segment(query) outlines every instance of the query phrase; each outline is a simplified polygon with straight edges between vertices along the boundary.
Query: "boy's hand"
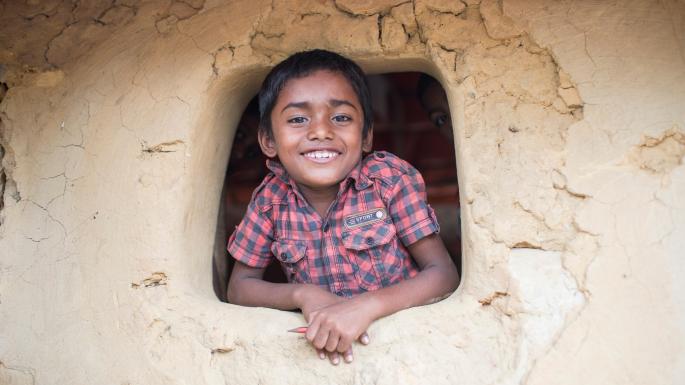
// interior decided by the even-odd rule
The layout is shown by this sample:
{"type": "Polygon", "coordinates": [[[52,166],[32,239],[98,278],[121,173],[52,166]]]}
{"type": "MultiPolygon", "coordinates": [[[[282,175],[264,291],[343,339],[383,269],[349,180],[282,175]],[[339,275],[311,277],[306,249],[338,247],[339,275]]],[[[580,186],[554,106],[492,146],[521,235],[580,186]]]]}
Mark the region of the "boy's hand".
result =
{"type": "MultiPolygon", "coordinates": [[[[345,362],[349,363],[353,361],[352,346],[347,351],[341,354],[337,351],[332,352],[328,352],[322,349],[316,349],[318,355],[320,359],[324,359],[328,356],[329,359],[333,365],[338,365],[340,362],[340,356],[342,356],[345,362]]],[[[367,345],[371,342],[368,335],[365,331],[358,340],[362,345],[367,345]]]]}
{"type": "Polygon", "coordinates": [[[370,324],[374,320],[372,304],[363,297],[358,297],[353,299],[340,302],[310,312],[308,320],[309,324],[305,336],[319,352],[321,358],[321,350],[328,351],[332,364],[338,364],[340,352],[346,362],[352,362],[352,353],[351,344],[357,338],[363,343],[368,343],[368,337],[365,332],[370,324]]]}
{"type": "Polygon", "coordinates": [[[307,322],[310,322],[312,312],[340,302],[346,301],[346,298],[339,297],[332,293],[315,285],[303,285],[298,296],[298,304],[307,322]]]}

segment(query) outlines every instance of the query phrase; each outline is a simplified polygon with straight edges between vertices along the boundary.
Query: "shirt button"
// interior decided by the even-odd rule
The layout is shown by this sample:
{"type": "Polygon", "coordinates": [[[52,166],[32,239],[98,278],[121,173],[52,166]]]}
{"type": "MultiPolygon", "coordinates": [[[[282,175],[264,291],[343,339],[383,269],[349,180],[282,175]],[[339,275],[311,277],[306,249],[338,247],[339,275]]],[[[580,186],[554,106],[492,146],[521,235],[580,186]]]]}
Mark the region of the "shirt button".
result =
{"type": "Polygon", "coordinates": [[[373,245],[374,243],[374,239],[370,237],[367,237],[366,239],[366,243],[369,245],[373,245]]]}
{"type": "Polygon", "coordinates": [[[329,223],[325,223],[323,227],[323,231],[326,232],[328,232],[329,228],[330,228],[329,223]]]}
{"type": "Polygon", "coordinates": [[[385,154],[383,153],[378,152],[380,153],[376,153],[377,158],[381,158],[381,159],[385,157],[385,154]]]}
{"type": "Polygon", "coordinates": [[[287,254],[284,252],[280,254],[281,258],[285,259],[287,258],[287,254]]]}

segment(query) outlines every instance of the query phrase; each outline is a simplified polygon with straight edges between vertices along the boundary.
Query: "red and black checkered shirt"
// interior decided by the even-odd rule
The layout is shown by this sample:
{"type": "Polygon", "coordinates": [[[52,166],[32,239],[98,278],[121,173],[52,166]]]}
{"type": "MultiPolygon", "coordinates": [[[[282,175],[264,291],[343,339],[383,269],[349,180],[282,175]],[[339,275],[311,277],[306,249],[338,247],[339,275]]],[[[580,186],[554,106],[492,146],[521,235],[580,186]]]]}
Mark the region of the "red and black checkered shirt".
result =
{"type": "Polygon", "coordinates": [[[406,247],[426,236],[439,231],[439,226],[433,211],[426,201],[425,185],[419,172],[407,162],[388,152],[376,152],[365,157],[340,184],[337,197],[329,210],[327,218],[322,218],[304,198],[281,164],[275,161],[267,160],[267,167],[272,171],[256,189],[243,219],[229,239],[228,251],[237,260],[251,267],[264,268],[275,258],[280,262],[290,282],[316,284],[340,296],[348,297],[385,287],[414,276],[419,272],[417,266],[406,247]]]}

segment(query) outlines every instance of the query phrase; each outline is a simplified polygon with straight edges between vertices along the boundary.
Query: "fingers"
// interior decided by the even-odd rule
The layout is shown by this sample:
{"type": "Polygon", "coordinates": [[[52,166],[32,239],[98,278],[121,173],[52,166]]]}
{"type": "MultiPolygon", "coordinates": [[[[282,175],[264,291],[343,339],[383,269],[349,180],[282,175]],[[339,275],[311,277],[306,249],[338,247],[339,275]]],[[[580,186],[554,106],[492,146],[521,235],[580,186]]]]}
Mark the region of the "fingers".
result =
{"type": "Polygon", "coordinates": [[[330,331],[330,332],[324,346],[325,350],[329,351],[330,352],[339,351],[338,347],[341,340],[339,332],[334,329],[330,331]]]}
{"type": "MultiPolygon", "coordinates": [[[[351,334],[345,331],[345,327],[340,327],[338,323],[326,316],[324,313],[314,314],[310,321],[305,337],[315,348],[318,356],[324,360],[327,355],[332,365],[338,365],[342,360],[350,364],[353,360],[352,344],[355,338],[355,334],[351,334]]],[[[370,344],[370,339],[366,331],[356,338],[361,344],[366,345],[370,344]]]]}
{"type": "MultiPolygon", "coordinates": [[[[321,348],[315,346],[318,357],[323,360],[328,357],[332,365],[338,365],[342,359],[345,363],[352,363],[354,358],[353,354],[353,350],[351,346],[347,347],[343,346],[343,339],[338,337],[331,339],[334,334],[335,333],[331,332],[327,334],[329,337],[325,345],[321,348]],[[333,346],[334,340],[340,342],[335,342],[335,346],[333,351],[329,350],[330,346],[333,346]]],[[[362,344],[367,345],[370,341],[368,334],[365,331],[358,339],[362,344]]]]}
{"type": "Polygon", "coordinates": [[[353,341],[353,337],[350,337],[342,334],[338,342],[336,349],[339,353],[345,353],[352,348],[351,347],[353,341]]]}
{"type": "MultiPolygon", "coordinates": [[[[316,349],[318,357],[322,360],[328,357],[330,361],[333,365],[338,365],[340,362],[340,353],[336,352],[329,352],[320,349],[316,349]]],[[[352,353],[351,349],[343,354],[342,353],[343,359],[346,363],[352,363],[352,353]]]]}
{"type": "Polygon", "coordinates": [[[303,309],[303,316],[305,317],[305,321],[308,323],[311,323],[318,312],[318,310],[316,310],[305,312],[303,309]]]}
{"type": "Polygon", "coordinates": [[[353,360],[353,356],[352,349],[350,346],[350,348],[346,350],[343,354],[343,358],[346,363],[351,363],[353,360]]]}
{"type": "Polygon", "coordinates": [[[313,342],[315,337],[316,337],[318,332],[319,332],[320,324],[319,322],[310,322],[310,323],[305,334],[305,338],[311,343],[313,342]]]}
{"type": "Polygon", "coordinates": [[[359,342],[363,344],[363,345],[367,345],[370,343],[370,339],[367,333],[368,332],[363,332],[359,338],[359,342]]]}
{"type": "Polygon", "coordinates": [[[308,328],[305,337],[317,350],[326,350],[330,352],[336,350],[339,338],[339,333],[335,330],[331,330],[331,326],[317,318],[315,318],[308,328]]]}
{"type": "MultiPolygon", "coordinates": [[[[343,335],[341,335],[340,339],[337,346],[336,350],[342,354],[346,362],[351,362],[353,357],[352,354],[352,339],[348,338],[343,335]]],[[[370,340],[367,333],[363,332],[358,339],[359,342],[365,345],[369,344],[370,340]]]]}
{"type": "Polygon", "coordinates": [[[338,352],[336,351],[332,352],[329,352],[329,358],[330,362],[334,365],[338,365],[340,362],[340,356],[338,352]]]}
{"type": "Polygon", "coordinates": [[[329,340],[330,331],[326,329],[322,328],[320,328],[316,334],[310,341],[315,348],[320,349],[326,349],[328,340],[329,340]]]}

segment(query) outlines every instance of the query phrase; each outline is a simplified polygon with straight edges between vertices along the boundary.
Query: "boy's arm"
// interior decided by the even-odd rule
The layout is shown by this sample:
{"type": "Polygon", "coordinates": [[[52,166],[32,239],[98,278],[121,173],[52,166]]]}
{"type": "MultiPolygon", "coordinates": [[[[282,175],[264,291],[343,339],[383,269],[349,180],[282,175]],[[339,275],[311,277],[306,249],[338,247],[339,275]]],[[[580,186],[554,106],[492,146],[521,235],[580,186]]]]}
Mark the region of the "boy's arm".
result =
{"type": "Polygon", "coordinates": [[[227,296],[230,303],[246,306],[266,307],[284,310],[302,309],[305,316],[315,310],[345,300],[315,285],[288,283],[273,283],[262,280],[265,268],[254,268],[236,260],[228,286],[227,296]]]}
{"type": "MultiPolygon", "coordinates": [[[[284,310],[301,309],[305,318],[309,319],[319,310],[347,300],[315,285],[308,284],[272,283],[262,280],[265,268],[254,268],[236,260],[228,286],[227,296],[230,303],[247,306],[257,306],[274,308],[284,310]]],[[[363,330],[359,339],[364,345],[369,343],[368,336],[363,330]]],[[[349,347],[346,351],[346,360],[351,360],[353,350],[349,347]]],[[[337,351],[330,358],[332,363],[338,364],[337,351]]],[[[316,350],[320,358],[326,358],[321,348],[316,350]]]]}
{"type": "Polygon", "coordinates": [[[261,268],[251,267],[241,262],[236,260],[230,278],[227,291],[227,298],[230,303],[246,306],[254,306],[267,307],[285,310],[292,310],[298,307],[294,296],[295,286],[290,284],[280,284],[267,282],[262,280],[265,268],[261,268]]]}
{"type": "Polygon", "coordinates": [[[459,279],[457,271],[441,239],[437,234],[439,228],[432,212],[426,201],[425,184],[419,172],[406,162],[390,154],[385,154],[383,162],[390,166],[388,174],[392,174],[401,169],[402,175],[391,183],[381,183],[389,213],[401,239],[420,268],[420,272],[414,277],[376,291],[362,294],[346,302],[333,305],[312,313],[306,338],[317,348],[324,347],[327,351],[347,352],[350,345],[374,320],[407,308],[434,302],[457,288],[459,279]]]}
{"type": "Polygon", "coordinates": [[[328,304],[332,303],[331,298],[325,296],[311,288],[302,288],[309,285],[279,284],[263,281],[264,270],[273,259],[271,247],[273,242],[273,224],[268,213],[271,207],[264,204],[273,198],[267,194],[274,192],[269,186],[270,177],[267,176],[260,186],[256,189],[252,199],[240,224],[232,234],[229,240],[227,248],[231,256],[236,259],[227,290],[227,296],[230,303],[248,306],[257,306],[288,310],[299,308],[311,308],[322,302],[328,304]]]}
{"type": "Polygon", "coordinates": [[[410,245],[408,249],[420,268],[420,272],[413,278],[374,292],[363,293],[360,297],[370,297],[365,300],[373,303],[375,320],[403,309],[433,303],[438,301],[454,291],[457,287],[460,279],[457,270],[446,249],[442,240],[438,234],[434,233],[410,245]]]}
{"type": "Polygon", "coordinates": [[[354,340],[367,329],[371,322],[406,308],[432,303],[455,290],[459,281],[458,273],[440,237],[436,234],[431,234],[410,245],[408,249],[420,268],[420,272],[415,277],[376,291],[364,293],[347,301],[329,306],[312,313],[306,337],[316,348],[346,353],[354,340]]]}

